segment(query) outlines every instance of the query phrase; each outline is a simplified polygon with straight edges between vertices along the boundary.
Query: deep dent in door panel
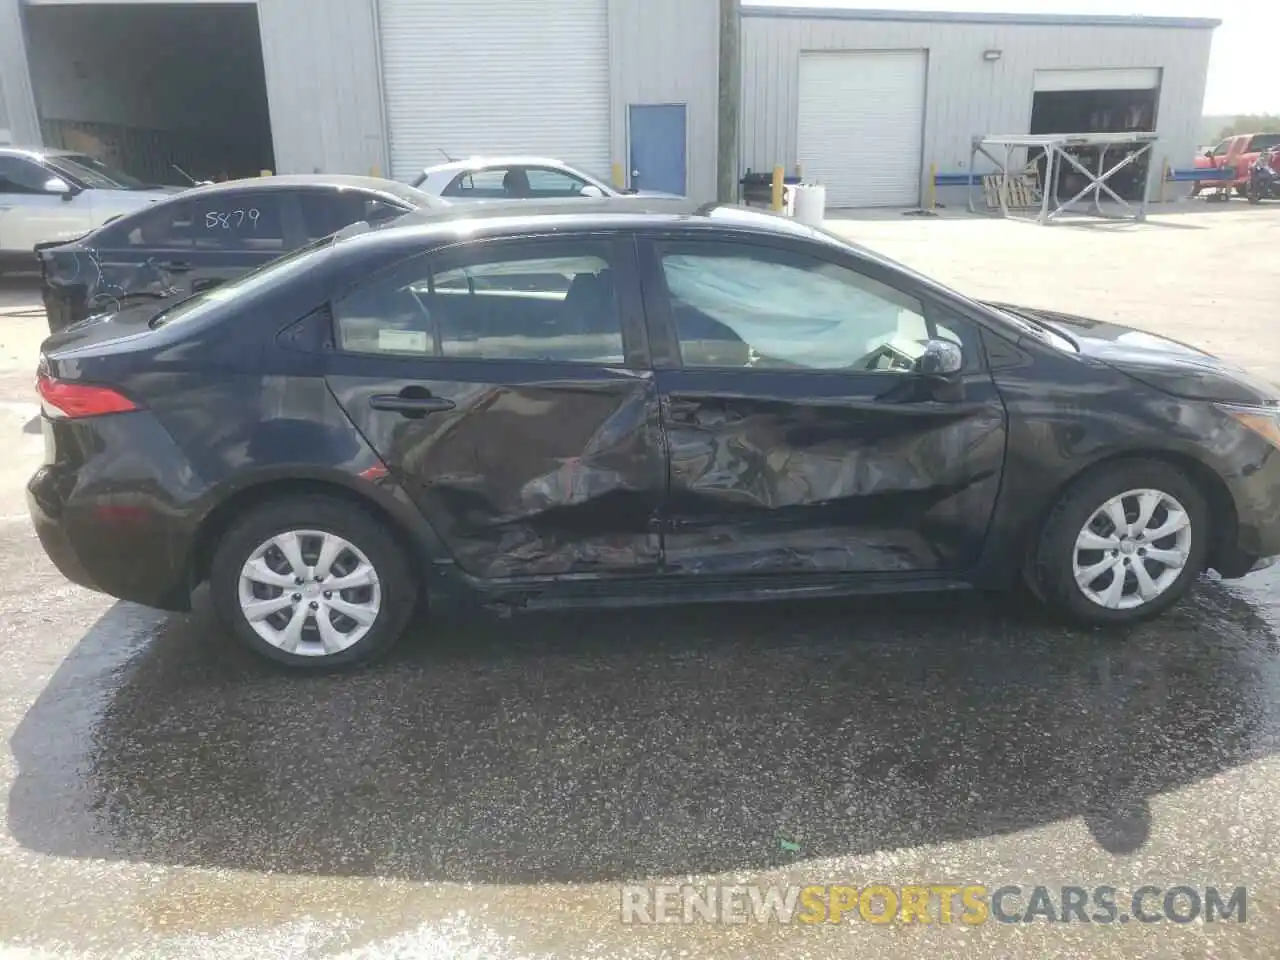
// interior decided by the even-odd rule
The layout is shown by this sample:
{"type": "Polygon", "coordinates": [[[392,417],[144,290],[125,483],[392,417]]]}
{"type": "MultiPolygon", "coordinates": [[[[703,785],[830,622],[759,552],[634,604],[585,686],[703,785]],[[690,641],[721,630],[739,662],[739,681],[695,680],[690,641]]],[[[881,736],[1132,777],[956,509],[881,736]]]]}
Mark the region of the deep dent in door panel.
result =
{"type": "Polygon", "coordinates": [[[666,540],[667,567],[677,573],[716,573],[723,569],[741,571],[747,556],[763,570],[805,572],[901,572],[963,567],[978,556],[999,482],[1005,439],[1005,419],[999,402],[951,408],[944,404],[929,412],[868,412],[832,403],[817,410],[789,403],[739,398],[726,405],[716,400],[673,399],[666,420],[671,453],[672,514],[684,518],[666,540]],[[848,536],[831,535],[846,527],[848,536]]]}
{"type": "Polygon", "coordinates": [[[462,571],[486,579],[552,575],[657,572],[660,556],[657,518],[665,477],[656,395],[651,380],[621,380],[512,384],[411,381],[412,385],[454,402],[456,409],[418,419],[369,412],[369,396],[396,392],[411,383],[339,377],[330,379],[334,392],[422,510],[462,571]]]}

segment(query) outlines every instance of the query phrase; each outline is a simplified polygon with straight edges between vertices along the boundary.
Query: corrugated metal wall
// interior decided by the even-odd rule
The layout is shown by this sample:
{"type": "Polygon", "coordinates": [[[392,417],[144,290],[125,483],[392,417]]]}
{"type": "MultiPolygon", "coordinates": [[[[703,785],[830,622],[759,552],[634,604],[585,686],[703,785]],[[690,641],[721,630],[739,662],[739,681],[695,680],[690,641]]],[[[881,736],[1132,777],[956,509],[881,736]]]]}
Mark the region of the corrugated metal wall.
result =
{"type": "Polygon", "coordinates": [[[37,143],[40,136],[39,126],[31,84],[22,21],[21,0],[0,0],[0,130],[7,130],[9,138],[14,143],[28,144],[37,143]]]}
{"type": "Polygon", "coordinates": [[[382,92],[378,53],[375,0],[258,0],[259,15],[277,173],[344,173],[367,174],[372,170],[387,171],[382,92]]]}
{"type": "Polygon", "coordinates": [[[743,94],[741,132],[743,169],[767,170],[779,163],[792,170],[797,161],[799,59],[802,50],[866,49],[927,49],[929,54],[924,131],[925,178],[930,163],[936,163],[940,173],[963,172],[967,167],[971,136],[983,133],[1024,133],[1029,130],[1035,69],[1122,67],[1162,67],[1163,74],[1157,121],[1161,152],[1175,167],[1191,166],[1198,139],[1212,33],[1211,29],[838,19],[747,16],[743,18],[743,94]],[[983,61],[984,50],[1001,49],[1002,58],[994,63],[983,61]]]}
{"type": "Polygon", "coordinates": [[[689,196],[700,201],[715,200],[716,190],[719,30],[719,0],[609,0],[609,23],[611,107],[610,130],[613,162],[628,163],[628,117],[630,104],[686,103],[687,107],[687,167],[689,196]]]}

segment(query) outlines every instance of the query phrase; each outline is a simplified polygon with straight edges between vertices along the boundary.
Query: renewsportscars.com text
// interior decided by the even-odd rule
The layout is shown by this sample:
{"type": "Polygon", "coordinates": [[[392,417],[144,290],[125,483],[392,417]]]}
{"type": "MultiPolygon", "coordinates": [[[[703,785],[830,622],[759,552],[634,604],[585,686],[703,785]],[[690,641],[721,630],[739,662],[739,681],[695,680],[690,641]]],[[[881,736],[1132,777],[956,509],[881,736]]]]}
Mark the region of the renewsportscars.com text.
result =
{"type": "Polygon", "coordinates": [[[1090,923],[1095,924],[1226,922],[1243,923],[1247,921],[1247,891],[1245,887],[1142,886],[1129,891],[1112,886],[1003,886],[934,884],[893,886],[875,884],[866,886],[840,885],[792,885],[626,886],[621,889],[621,921],[629,924],[732,923],[829,924],[860,922],[875,924],[964,924],[1090,923]]]}

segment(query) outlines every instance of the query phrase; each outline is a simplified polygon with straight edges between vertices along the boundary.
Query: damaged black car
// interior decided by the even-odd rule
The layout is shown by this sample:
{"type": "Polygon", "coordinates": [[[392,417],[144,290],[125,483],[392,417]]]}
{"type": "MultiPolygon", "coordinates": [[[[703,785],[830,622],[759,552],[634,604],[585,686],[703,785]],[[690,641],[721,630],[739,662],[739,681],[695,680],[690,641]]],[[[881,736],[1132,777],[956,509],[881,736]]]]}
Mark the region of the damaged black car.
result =
{"type": "Polygon", "coordinates": [[[354,226],[158,314],[138,307],[55,334],[43,344],[38,381],[47,459],[28,485],[30,513],[46,552],[69,579],[128,601],[183,611],[199,583],[240,641],[291,668],[325,668],[365,661],[388,648],[424,599],[433,614],[459,600],[507,610],[802,598],[916,590],[1027,589],[1077,624],[1115,628],[1161,614],[1185,595],[1206,568],[1237,578],[1280,554],[1280,410],[1277,389],[1188,345],[1114,324],[973,300],[841,238],[768,213],[627,198],[545,208],[522,201],[354,226]]]}

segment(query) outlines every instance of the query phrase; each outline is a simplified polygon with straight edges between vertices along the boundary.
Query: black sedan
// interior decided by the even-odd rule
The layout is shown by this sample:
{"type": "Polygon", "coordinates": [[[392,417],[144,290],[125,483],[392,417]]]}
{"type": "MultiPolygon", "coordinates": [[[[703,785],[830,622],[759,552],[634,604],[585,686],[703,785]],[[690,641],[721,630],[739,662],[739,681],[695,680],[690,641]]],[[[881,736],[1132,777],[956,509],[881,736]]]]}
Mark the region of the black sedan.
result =
{"type": "Polygon", "coordinates": [[[76,240],[38,244],[36,250],[43,276],[43,296],[51,331],[55,332],[96,313],[111,313],[140,302],[155,306],[215,287],[307,243],[359,221],[381,222],[415,210],[440,208],[444,203],[402,184],[376,178],[322,175],[299,175],[240,180],[187,190],[168,200],[114,220],[76,240]]]}
{"type": "Polygon", "coordinates": [[[1177,601],[1206,567],[1236,578],[1280,553],[1280,410],[1275,389],[1188,346],[1123,327],[972,300],[842,239],[766,213],[659,201],[574,201],[571,209],[503,204],[347,229],[212,292],[160,311],[135,310],[91,320],[45,341],[38,375],[48,458],[29,483],[30,510],[45,550],[69,579],[123,599],[172,610],[187,610],[194,585],[209,581],[213,603],[243,642],[292,667],[328,667],[366,660],[391,644],[423,597],[435,608],[464,599],[503,609],[798,598],[872,592],[1027,586],[1055,609],[1087,625],[1120,625],[1156,615],[1177,601]]]}

